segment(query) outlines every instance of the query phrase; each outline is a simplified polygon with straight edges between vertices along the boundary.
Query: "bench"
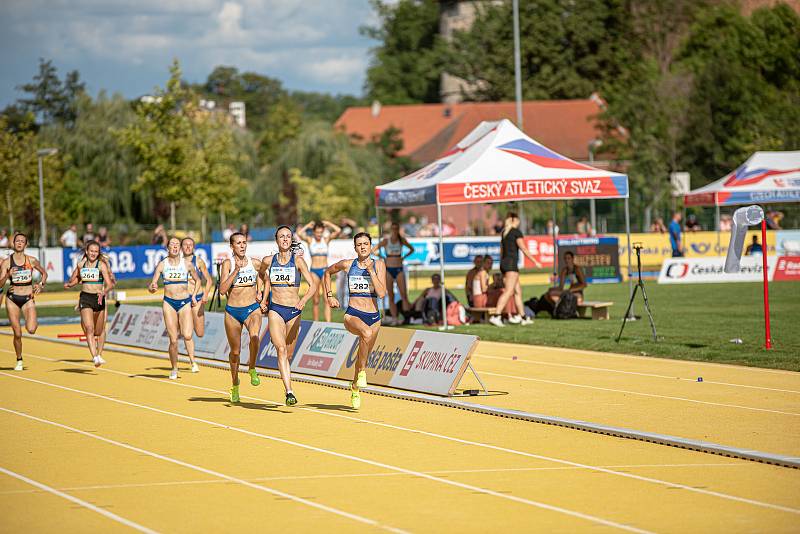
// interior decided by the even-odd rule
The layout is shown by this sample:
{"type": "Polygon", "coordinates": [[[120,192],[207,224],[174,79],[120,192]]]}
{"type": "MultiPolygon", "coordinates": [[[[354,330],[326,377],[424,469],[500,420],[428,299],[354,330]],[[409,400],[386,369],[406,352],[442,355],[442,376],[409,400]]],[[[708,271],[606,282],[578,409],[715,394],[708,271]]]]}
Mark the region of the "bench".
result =
{"type": "Polygon", "coordinates": [[[613,305],[613,302],[589,301],[584,301],[576,306],[580,317],[586,317],[587,310],[591,309],[592,313],[591,318],[593,320],[609,320],[609,307],[613,305]]]}
{"type": "Polygon", "coordinates": [[[490,314],[496,311],[494,307],[467,307],[467,311],[472,317],[474,322],[484,323],[488,322],[490,314]]]}

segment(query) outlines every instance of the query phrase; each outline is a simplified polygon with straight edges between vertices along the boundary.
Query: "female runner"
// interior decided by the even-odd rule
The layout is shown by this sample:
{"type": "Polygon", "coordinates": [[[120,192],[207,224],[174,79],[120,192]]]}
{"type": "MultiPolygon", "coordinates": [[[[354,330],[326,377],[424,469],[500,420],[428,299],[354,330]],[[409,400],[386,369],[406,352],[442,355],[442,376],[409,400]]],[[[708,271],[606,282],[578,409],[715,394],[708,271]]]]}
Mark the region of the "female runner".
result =
{"type": "Polygon", "coordinates": [[[107,317],[106,296],[113,287],[113,283],[108,266],[101,258],[100,247],[98,241],[89,241],[85,246],[84,256],[77,264],[70,278],[64,285],[64,289],[69,289],[80,283],[82,284],[79,301],[81,324],[94,365],[98,367],[106,362],[102,357],[102,352],[106,336],[106,323],[107,317]]]}
{"type": "MultiPolygon", "coordinates": [[[[330,241],[337,238],[341,232],[340,227],[326,220],[315,222],[310,222],[300,229],[297,234],[299,238],[308,244],[311,258],[311,272],[317,281],[319,290],[313,294],[313,321],[319,321],[319,308],[321,289],[321,282],[323,274],[328,266],[328,253],[330,241]],[[313,226],[313,233],[312,237],[306,236],[306,231],[313,226]],[[325,237],[324,232],[327,227],[330,231],[329,236],[325,237]]],[[[323,304],[325,321],[331,322],[331,311],[324,299],[323,304]]]]}
{"type": "Polygon", "coordinates": [[[382,260],[374,260],[370,257],[371,249],[371,237],[367,232],[361,232],[354,235],[354,246],[357,256],[356,260],[343,260],[329,267],[324,274],[323,282],[328,304],[331,308],[338,308],[340,304],[331,291],[330,276],[340,271],[346,271],[349,291],[349,304],[344,316],[345,328],[359,338],[358,357],[355,366],[354,378],[351,387],[351,404],[354,409],[359,409],[361,404],[360,388],[366,387],[367,382],[365,369],[368,357],[375,343],[380,326],[380,314],[377,308],[377,298],[382,298],[387,294],[386,274],[387,268],[382,260]]]}
{"type": "Polygon", "coordinates": [[[189,260],[180,257],[181,241],[176,237],[170,237],[167,242],[167,250],[168,254],[156,267],[150,284],[148,288],[151,293],[155,293],[158,289],[158,279],[163,275],[164,287],[164,297],[162,305],[164,320],[169,338],[169,355],[172,367],[169,377],[172,381],[178,378],[178,341],[179,335],[183,337],[185,346],[191,363],[191,372],[195,373],[199,371],[194,356],[193,325],[191,308],[197,305],[196,294],[200,286],[200,280],[195,269],[189,260]],[[189,292],[189,282],[191,278],[194,282],[193,290],[189,292]]]}
{"type": "Polygon", "coordinates": [[[233,257],[222,263],[220,269],[220,293],[227,297],[224,320],[225,329],[230,349],[229,360],[232,383],[230,391],[230,399],[232,403],[238,403],[240,398],[239,389],[239,371],[242,329],[246,327],[249,337],[249,359],[248,363],[251,385],[258,386],[261,382],[256,373],[255,365],[260,343],[260,332],[262,321],[262,314],[257,297],[257,282],[261,261],[246,256],[247,238],[242,232],[234,232],[229,239],[233,257]]]}
{"type": "Polygon", "coordinates": [[[279,370],[286,392],[285,403],[289,406],[296,404],[297,400],[292,390],[289,357],[293,352],[299,331],[300,321],[299,317],[305,305],[317,291],[319,281],[312,276],[303,258],[294,256],[293,251],[299,245],[292,242],[292,231],[287,225],[279,226],[275,235],[279,253],[264,258],[261,263],[260,275],[264,278],[265,285],[261,302],[261,310],[268,314],[268,324],[271,341],[275,347],[277,352],[279,370]],[[309,289],[301,299],[299,295],[300,277],[301,273],[309,285],[309,289]]]}
{"type": "Polygon", "coordinates": [[[389,298],[390,313],[392,317],[391,322],[396,325],[401,322],[398,318],[398,312],[394,295],[394,282],[396,282],[402,301],[403,310],[408,310],[412,307],[408,300],[406,282],[403,269],[403,260],[414,253],[414,248],[401,233],[399,223],[393,221],[389,236],[381,240],[370,253],[376,254],[381,248],[385,249],[386,259],[386,286],[389,298]],[[409,252],[403,256],[402,251],[404,246],[408,248],[409,252]]]}
{"type": "MultiPolygon", "coordinates": [[[[213,281],[205,261],[195,255],[195,241],[190,237],[186,237],[181,240],[181,247],[183,258],[189,259],[197,272],[201,283],[205,285],[196,296],[198,305],[192,308],[192,316],[195,334],[199,337],[203,337],[205,328],[205,317],[204,313],[206,304],[213,285],[213,281]]],[[[194,291],[194,281],[190,279],[189,286],[189,290],[194,291]]]]}
{"type": "Polygon", "coordinates": [[[35,333],[38,327],[38,321],[34,298],[43,289],[47,279],[47,273],[36,258],[25,254],[28,241],[26,234],[16,233],[12,241],[13,253],[3,260],[0,264],[0,287],[4,287],[6,282],[10,277],[11,285],[8,291],[6,301],[7,311],[13,334],[13,343],[16,356],[16,364],[14,370],[23,371],[22,346],[22,331],[20,323],[20,316],[24,317],[26,330],[31,334],[35,333]],[[33,269],[41,273],[41,279],[38,284],[33,284],[33,269]]]}

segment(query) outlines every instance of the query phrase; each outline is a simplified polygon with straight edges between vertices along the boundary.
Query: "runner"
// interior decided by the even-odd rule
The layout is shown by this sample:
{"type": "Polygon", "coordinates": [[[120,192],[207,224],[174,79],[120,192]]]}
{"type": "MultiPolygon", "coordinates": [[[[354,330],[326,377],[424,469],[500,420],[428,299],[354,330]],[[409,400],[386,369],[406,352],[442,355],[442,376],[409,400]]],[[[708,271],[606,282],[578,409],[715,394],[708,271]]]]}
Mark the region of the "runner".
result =
{"type": "Polygon", "coordinates": [[[94,365],[98,367],[106,362],[102,357],[102,352],[106,337],[107,306],[107,295],[113,287],[113,280],[107,263],[102,260],[99,243],[95,241],[88,241],[85,247],[84,255],[78,262],[70,278],[64,285],[64,289],[69,289],[80,283],[82,284],[79,301],[81,324],[94,365]]]}
{"type": "Polygon", "coordinates": [[[167,249],[168,255],[156,266],[151,283],[148,287],[150,293],[155,293],[158,289],[158,279],[163,276],[164,286],[164,297],[162,305],[164,320],[169,338],[169,355],[172,367],[169,377],[172,381],[178,378],[178,338],[182,336],[191,364],[191,372],[195,373],[200,370],[195,361],[194,354],[193,325],[191,308],[197,305],[196,294],[200,286],[200,280],[195,269],[189,260],[180,257],[181,241],[176,237],[170,237],[167,242],[167,249]],[[189,292],[189,283],[190,277],[194,282],[193,291],[189,292]]]}
{"type": "Polygon", "coordinates": [[[395,325],[400,324],[394,293],[394,285],[396,281],[401,298],[403,310],[409,310],[411,305],[408,299],[406,282],[403,267],[404,260],[414,253],[414,248],[401,233],[399,223],[393,222],[391,226],[390,235],[382,240],[372,249],[371,254],[376,254],[382,247],[385,251],[386,258],[385,262],[387,275],[385,281],[389,299],[391,323],[395,325]],[[405,245],[409,250],[405,255],[401,254],[405,245]]]}
{"type": "Polygon", "coordinates": [[[240,400],[239,387],[239,372],[242,329],[246,327],[249,337],[249,361],[248,366],[252,386],[258,386],[261,382],[256,373],[255,365],[260,343],[260,332],[262,321],[262,314],[257,297],[257,282],[261,261],[246,256],[247,244],[247,237],[240,232],[233,232],[229,239],[233,257],[221,264],[219,292],[227,297],[224,320],[224,324],[230,350],[229,355],[230,370],[232,378],[232,386],[230,390],[230,401],[237,404],[240,400]]]}
{"type": "Polygon", "coordinates": [[[275,235],[279,253],[263,258],[259,273],[264,279],[265,285],[261,302],[261,310],[267,314],[270,338],[277,352],[279,370],[286,392],[285,405],[292,406],[298,402],[291,388],[291,380],[289,356],[293,354],[300,327],[300,316],[305,305],[317,291],[319,280],[313,277],[302,257],[296,257],[292,252],[300,246],[292,240],[292,231],[287,225],[279,226],[275,235]],[[299,295],[300,277],[301,273],[309,285],[309,289],[301,299],[299,295]]]}
{"type": "Polygon", "coordinates": [[[28,244],[28,239],[25,234],[16,233],[12,241],[13,253],[3,260],[0,264],[0,287],[4,287],[6,282],[10,277],[11,285],[8,291],[6,301],[7,311],[13,334],[13,343],[16,356],[16,364],[14,370],[23,371],[21,316],[25,318],[25,327],[29,334],[34,334],[38,327],[38,321],[34,298],[43,289],[47,279],[47,273],[36,258],[25,254],[25,250],[28,244]],[[41,279],[38,284],[33,284],[33,269],[41,273],[41,279]]]}
{"type": "MultiPolygon", "coordinates": [[[[300,229],[297,234],[299,238],[308,244],[311,258],[311,273],[316,278],[319,290],[313,294],[313,321],[319,321],[319,309],[320,297],[322,290],[321,280],[326,268],[328,267],[328,254],[330,241],[337,238],[341,233],[341,227],[323,219],[322,221],[310,222],[300,229]],[[306,234],[307,230],[313,227],[313,235],[310,237],[306,234]],[[328,237],[324,236],[324,232],[326,228],[330,231],[328,237]]],[[[325,321],[331,322],[331,312],[326,300],[322,300],[323,304],[325,321]]]]}
{"type": "MultiPolygon", "coordinates": [[[[213,284],[213,279],[204,260],[198,257],[195,253],[195,241],[190,237],[186,237],[181,240],[181,248],[184,259],[189,259],[197,272],[200,279],[200,283],[205,285],[196,296],[199,305],[193,307],[191,311],[193,320],[195,334],[199,337],[203,337],[205,328],[205,306],[208,300],[213,284]]],[[[194,283],[193,279],[189,281],[189,292],[194,291],[194,283]]]]}
{"type": "Polygon", "coordinates": [[[345,328],[359,338],[358,355],[354,371],[354,377],[351,387],[351,404],[354,409],[359,409],[361,404],[360,388],[366,387],[367,382],[365,369],[368,357],[375,343],[380,326],[380,313],[377,307],[377,298],[383,298],[386,294],[386,267],[383,261],[371,259],[371,236],[362,231],[354,236],[354,246],[357,256],[356,260],[342,260],[328,268],[324,274],[323,281],[328,304],[332,308],[338,308],[340,304],[331,291],[331,275],[346,270],[350,301],[344,316],[345,328]]]}
{"type": "Polygon", "coordinates": [[[518,228],[520,224],[520,220],[516,213],[511,212],[506,215],[501,240],[501,258],[500,269],[503,276],[504,289],[497,302],[495,313],[490,318],[489,323],[499,327],[505,326],[502,321],[501,314],[509,300],[513,297],[517,312],[516,315],[509,317],[509,323],[526,325],[533,324],[532,320],[527,317],[523,318],[520,314],[524,309],[522,301],[522,292],[519,280],[519,271],[518,264],[520,251],[532,262],[536,265],[541,265],[526,248],[524,241],[524,236],[518,228]]]}

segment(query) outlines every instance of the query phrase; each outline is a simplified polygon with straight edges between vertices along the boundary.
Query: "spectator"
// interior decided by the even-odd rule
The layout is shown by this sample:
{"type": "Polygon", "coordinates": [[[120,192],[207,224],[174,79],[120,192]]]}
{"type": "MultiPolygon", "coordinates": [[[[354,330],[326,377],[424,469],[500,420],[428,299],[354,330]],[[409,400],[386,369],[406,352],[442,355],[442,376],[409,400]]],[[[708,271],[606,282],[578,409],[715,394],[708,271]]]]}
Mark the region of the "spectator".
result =
{"type": "Polygon", "coordinates": [[[151,240],[152,245],[162,246],[166,247],[168,242],[168,237],[165,230],[163,225],[159,224],[154,230],[151,240]]]}
{"type": "Polygon", "coordinates": [[[753,235],[751,244],[747,248],[745,254],[749,256],[759,255],[763,255],[763,249],[762,245],[758,242],[758,236],[753,235]]]}
{"type": "Polygon", "coordinates": [[[559,235],[560,231],[558,225],[555,225],[553,220],[549,218],[546,224],[546,235],[553,235],[554,232],[557,237],[559,235]]]}
{"type": "Polygon", "coordinates": [[[685,226],[686,231],[694,232],[701,231],[702,227],[694,214],[689,214],[685,226]]]}
{"type": "Polygon", "coordinates": [[[381,235],[377,220],[374,216],[368,220],[369,222],[367,228],[367,233],[374,238],[380,239],[381,235]]]}
{"type": "Polygon", "coordinates": [[[453,236],[457,235],[457,230],[452,217],[448,217],[442,225],[442,236],[444,237],[453,236]]]}
{"type": "Polygon", "coordinates": [[[465,290],[467,302],[470,307],[474,306],[472,297],[473,291],[473,282],[476,275],[482,268],[484,256],[480,255],[476,255],[473,260],[474,267],[467,272],[465,280],[465,290]]]}
{"type": "Polygon", "coordinates": [[[85,246],[89,241],[95,240],[95,234],[93,225],[91,222],[86,224],[86,229],[81,239],[81,247],[85,246]]]}
{"type": "Polygon", "coordinates": [[[732,218],[729,214],[724,214],[720,216],[719,227],[720,232],[730,232],[732,229],[732,218]]]}
{"type": "Polygon", "coordinates": [[[675,212],[673,215],[672,220],[668,228],[672,253],[672,257],[684,257],[684,252],[681,237],[681,223],[682,216],[680,212],[675,212]]]}
{"type": "Polygon", "coordinates": [[[246,223],[241,225],[239,232],[244,235],[248,243],[249,242],[253,240],[252,236],[249,230],[249,226],[246,223]]]}
{"type": "Polygon", "coordinates": [[[341,229],[340,237],[343,239],[349,239],[353,236],[355,232],[358,227],[358,223],[354,220],[346,217],[341,217],[339,225],[341,229]]]}
{"type": "Polygon", "coordinates": [[[78,243],[77,228],[75,224],[71,224],[65,231],[60,238],[60,243],[63,248],[68,248],[72,249],[77,248],[78,243]]]}
{"type": "Polygon", "coordinates": [[[7,228],[6,230],[5,228],[0,231],[0,248],[8,248],[9,244],[9,240],[7,228]]]}
{"type": "Polygon", "coordinates": [[[768,229],[773,229],[778,230],[782,228],[780,224],[784,216],[782,212],[773,210],[767,213],[766,221],[768,229]]]}
{"type": "Polygon", "coordinates": [[[658,217],[650,224],[650,232],[662,234],[667,233],[667,229],[665,225],[662,217],[658,217]]]}
{"type": "Polygon", "coordinates": [[[100,227],[97,235],[96,240],[99,244],[101,248],[106,248],[111,246],[111,241],[106,227],[100,227]]]}
{"type": "Polygon", "coordinates": [[[586,216],[582,216],[578,221],[576,229],[578,234],[585,236],[592,236],[594,232],[590,222],[586,216]]]}
{"type": "Polygon", "coordinates": [[[492,257],[487,255],[483,257],[483,260],[480,265],[478,270],[472,280],[472,306],[480,308],[487,307],[488,299],[489,277],[488,273],[492,265],[492,257]]]}
{"type": "Polygon", "coordinates": [[[550,311],[552,312],[564,291],[565,285],[569,284],[567,291],[576,294],[578,304],[583,303],[583,291],[588,285],[584,274],[581,267],[575,263],[574,253],[570,251],[566,251],[563,256],[563,266],[560,271],[559,276],[559,286],[550,288],[544,297],[551,305],[550,311]]]}
{"type": "Polygon", "coordinates": [[[236,232],[234,225],[230,223],[229,223],[226,228],[222,233],[223,239],[225,242],[229,242],[231,235],[236,232]]]}
{"type": "Polygon", "coordinates": [[[420,229],[420,225],[417,222],[417,218],[413,215],[409,217],[409,218],[407,223],[403,226],[404,234],[409,237],[416,237],[420,229]]]}
{"type": "MultiPolygon", "coordinates": [[[[427,324],[435,324],[442,321],[441,306],[442,293],[441,278],[439,274],[435,274],[431,276],[432,286],[425,289],[412,305],[412,309],[408,313],[408,318],[416,319],[420,319],[427,324]]],[[[445,299],[446,305],[453,301],[457,302],[456,298],[449,290],[445,290],[445,299]]]]}

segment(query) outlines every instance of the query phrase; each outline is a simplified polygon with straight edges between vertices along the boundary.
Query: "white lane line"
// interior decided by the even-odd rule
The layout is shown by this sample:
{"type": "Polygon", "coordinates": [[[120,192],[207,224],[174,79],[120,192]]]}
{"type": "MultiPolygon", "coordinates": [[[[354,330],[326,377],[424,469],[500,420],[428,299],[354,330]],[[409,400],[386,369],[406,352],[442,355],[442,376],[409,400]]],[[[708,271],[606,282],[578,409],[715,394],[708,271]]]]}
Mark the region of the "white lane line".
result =
{"type": "MultiPolygon", "coordinates": [[[[63,491],[83,491],[115,489],[148,488],[152,487],[215,484],[223,484],[228,482],[224,480],[209,480],[155,482],[147,483],[115,484],[76,486],[59,488],[63,491]]],[[[380,478],[385,477],[408,476],[403,473],[393,472],[385,472],[383,473],[366,473],[332,474],[285,476],[263,477],[256,477],[248,480],[253,482],[317,480],[359,478],[380,478]]],[[[491,468],[483,469],[423,471],[433,475],[456,474],[500,473],[552,471],[563,471],[584,470],[580,467],[564,467],[534,467],[512,468],[491,468]]],[[[599,466],[606,468],[658,468],[681,467],[741,467],[745,464],[721,463],[715,464],[636,464],[599,466]]],[[[0,491],[0,495],[6,495],[38,493],[38,490],[10,490],[6,491],[0,491]]]]}
{"type": "MultiPolygon", "coordinates": [[[[591,366],[534,360],[525,359],[523,357],[513,361],[530,364],[563,367],[622,374],[665,379],[674,380],[678,379],[682,381],[696,382],[697,378],[688,378],[671,375],[666,375],[631,371],[591,366]]],[[[710,384],[744,388],[787,393],[800,394],[800,391],[784,389],[725,382],[704,379],[703,384],[710,384]]],[[[507,357],[501,357],[482,354],[475,354],[473,357],[504,361],[512,361],[507,357]]]]}
{"type": "Polygon", "coordinates": [[[157,532],[125,518],[78,498],[68,494],[15,472],[2,467],[0,467],[0,472],[47,492],[62,498],[119,523],[138,531],[149,534],[157,534],[157,532]]]}
{"type": "MultiPolygon", "coordinates": [[[[443,478],[413,470],[310,445],[299,442],[259,433],[213,421],[159,409],[151,406],[121,400],[94,393],[4,372],[0,372],[0,376],[26,381],[68,391],[154,412],[233,431],[252,436],[329,455],[410,475],[455,487],[559,513],[599,524],[632,532],[643,533],[651,532],[645,530],[580,512],[488,489],[443,478]]],[[[258,488],[265,488],[236,478],[235,481],[258,488]]],[[[217,472],[214,476],[219,476],[234,480],[234,478],[217,472]]],[[[195,466],[197,469],[210,474],[215,473],[195,466]]]]}
{"type": "Polygon", "coordinates": [[[603,391],[628,394],[648,397],[665,399],[707,405],[771,413],[793,416],[800,416],[800,413],[787,412],[775,410],[707,401],[674,396],[646,393],[634,391],[579,384],[550,380],[527,377],[490,372],[483,370],[480,374],[528,381],[537,382],[603,391]]]}
{"type": "MultiPolygon", "coordinates": [[[[3,407],[0,407],[1,411],[74,432],[87,437],[101,441],[158,459],[178,465],[212,476],[242,485],[280,497],[284,498],[359,522],[373,526],[380,527],[393,532],[404,532],[404,531],[383,525],[374,520],[357,515],[286,493],[279,490],[256,484],[219,472],[189,463],[157,453],[107,438],[95,433],[86,432],[76,428],[53,421],[41,418],[25,413],[3,407]]],[[[46,382],[34,381],[46,385],[46,382]]]]}
{"type": "MultiPolygon", "coordinates": [[[[468,440],[427,431],[340,414],[308,408],[302,408],[303,411],[329,417],[333,417],[421,435],[521,456],[543,460],[588,470],[600,471],[607,474],[636,480],[715,497],[750,504],[756,506],[799,514],[800,510],[737,496],[699,488],[663,480],[580,463],[558,458],[541,455],[485,443],[468,440]]],[[[225,396],[228,393],[210,388],[161,379],[134,375],[104,367],[99,370],[114,374],[154,381],[163,384],[211,392],[225,396]]],[[[34,355],[32,357],[53,362],[66,363],[80,367],[94,368],[93,365],[64,362],[46,357],[34,355]]],[[[242,398],[271,404],[276,406],[283,405],[276,401],[250,396],[242,396],[242,398]]]]}

